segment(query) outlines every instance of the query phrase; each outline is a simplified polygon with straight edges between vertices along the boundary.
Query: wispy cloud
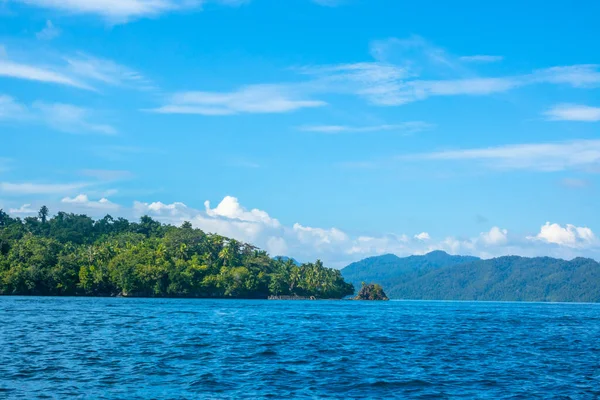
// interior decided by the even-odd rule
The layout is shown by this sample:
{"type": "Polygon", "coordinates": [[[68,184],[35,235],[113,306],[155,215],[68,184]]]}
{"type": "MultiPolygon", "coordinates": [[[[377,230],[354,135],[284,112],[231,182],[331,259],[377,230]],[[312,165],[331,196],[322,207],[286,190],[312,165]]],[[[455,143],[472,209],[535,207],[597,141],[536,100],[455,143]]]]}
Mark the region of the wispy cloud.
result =
{"type": "Polygon", "coordinates": [[[113,135],[117,133],[116,129],[110,125],[90,122],[92,112],[88,109],[67,104],[55,103],[51,104],[40,102],[35,102],[32,108],[37,111],[40,116],[41,120],[56,130],[71,133],[92,133],[108,135],[113,135]]]}
{"type": "Polygon", "coordinates": [[[2,173],[10,170],[11,168],[12,159],[8,158],[0,157],[0,173],[2,173]]]}
{"type": "Polygon", "coordinates": [[[401,156],[397,159],[406,161],[413,160],[468,161],[479,161],[492,168],[501,169],[521,169],[539,171],[559,171],[571,169],[586,170],[594,170],[600,166],[600,140],[577,140],[566,142],[506,145],[494,147],[458,150],[452,150],[401,156]]]}
{"type": "Polygon", "coordinates": [[[595,122],[600,121],[600,107],[595,107],[583,105],[571,104],[559,104],[546,111],[544,114],[549,120],[595,122]]]}
{"type": "Polygon", "coordinates": [[[314,132],[330,134],[347,133],[361,133],[387,131],[395,131],[405,133],[414,133],[433,128],[435,125],[420,121],[411,121],[398,124],[389,124],[366,126],[325,125],[311,125],[301,126],[297,129],[307,132],[314,132]]]}
{"type": "Polygon", "coordinates": [[[485,55],[473,55],[471,56],[461,56],[460,59],[461,61],[473,63],[490,63],[499,62],[503,60],[504,58],[503,56],[485,55]]]}
{"type": "Polygon", "coordinates": [[[11,97],[6,95],[0,95],[0,120],[5,120],[9,119],[12,120],[17,119],[21,119],[27,116],[28,112],[27,107],[21,104],[16,101],[11,97]]]}
{"type": "Polygon", "coordinates": [[[54,39],[59,36],[60,36],[61,32],[60,28],[55,27],[51,20],[47,20],[45,26],[41,31],[36,34],[36,37],[41,40],[50,40],[54,39]]]}
{"type": "Polygon", "coordinates": [[[108,182],[115,181],[125,180],[133,178],[135,176],[132,172],[124,170],[114,170],[92,169],[86,169],[79,171],[81,175],[94,178],[99,180],[108,182]]]}
{"type": "Polygon", "coordinates": [[[336,7],[341,5],[344,4],[345,0],[312,0],[312,2],[317,4],[321,6],[330,7],[336,7]]]}
{"type": "Polygon", "coordinates": [[[93,133],[98,134],[113,135],[117,133],[116,129],[110,125],[93,122],[94,116],[94,112],[88,109],[68,104],[36,102],[31,106],[26,105],[15,101],[12,97],[4,95],[0,95],[0,120],[9,120],[30,123],[43,124],[48,126],[55,130],[70,133],[93,133]]]}
{"type": "Polygon", "coordinates": [[[203,92],[197,91],[177,93],[170,98],[168,104],[149,111],[166,114],[197,114],[211,116],[217,116],[247,113],[282,113],[289,112],[304,108],[320,107],[327,104],[322,101],[302,98],[287,87],[282,85],[268,85],[249,85],[232,92],[203,92]]]}
{"type": "Polygon", "coordinates": [[[75,56],[64,57],[68,65],[66,69],[72,74],[86,81],[91,81],[112,86],[119,86],[143,89],[153,89],[154,87],[152,83],[140,73],[128,67],[109,60],[91,56],[83,53],[80,53],[75,56]]]}
{"type": "Polygon", "coordinates": [[[18,60],[7,57],[0,57],[0,77],[26,80],[68,86],[86,90],[95,91],[104,86],[120,87],[143,90],[154,89],[153,83],[141,74],[133,69],[110,60],[96,57],[84,53],[68,54],[50,54],[34,50],[23,52],[22,50],[18,60]]]}
{"type": "Polygon", "coordinates": [[[575,178],[562,178],[564,179],[560,180],[560,184],[565,187],[578,189],[587,187],[591,184],[588,180],[575,178]]]}
{"type": "Polygon", "coordinates": [[[68,193],[85,187],[91,185],[88,183],[81,182],[73,183],[49,183],[51,184],[26,182],[20,183],[0,182],[0,193],[7,195],[39,195],[62,194],[68,193]]]}
{"type": "Polygon", "coordinates": [[[583,65],[560,66],[537,70],[530,75],[526,76],[528,83],[541,83],[564,84],[579,88],[592,88],[600,86],[600,65],[594,64],[581,64],[583,65]]]}
{"type": "MultiPolygon", "coordinates": [[[[204,3],[212,1],[210,0],[5,0],[32,6],[61,11],[70,14],[80,14],[97,15],[114,24],[125,23],[132,20],[143,18],[152,18],[166,13],[200,8],[204,3]]],[[[237,6],[249,2],[249,0],[211,0],[215,3],[230,6],[237,6]]]]}
{"type": "Polygon", "coordinates": [[[365,98],[371,103],[379,105],[396,105],[408,102],[403,92],[404,80],[410,78],[410,72],[404,68],[387,63],[373,62],[361,62],[361,63],[306,67],[297,70],[301,73],[312,76],[315,80],[312,84],[314,91],[333,92],[358,95],[365,98]]]}
{"type": "Polygon", "coordinates": [[[33,65],[23,63],[15,62],[5,59],[0,58],[0,76],[18,79],[49,83],[74,87],[87,90],[93,90],[90,86],[63,73],[57,72],[50,67],[33,65]]]}
{"type": "Polygon", "coordinates": [[[476,55],[472,56],[456,56],[418,36],[414,35],[407,38],[392,38],[373,41],[370,46],[370,52],[375,61],[319,66],[313,66],[297,69],[302,73],[314,77],[312,83],[316,90],[355,95],[363,98],[371,104],[382,106],[396,106],[429,98],[435,96],[483,96],[507,92],[514,89],[530,85],[541,84],[567,85],[578,88],[592,88],[600,85],[600,65],[590,64],[560,66],[536,70],[529,73],[500,76],[481,76],[474,67],[477,63],[501,61],[501,56],[476,55]]]}

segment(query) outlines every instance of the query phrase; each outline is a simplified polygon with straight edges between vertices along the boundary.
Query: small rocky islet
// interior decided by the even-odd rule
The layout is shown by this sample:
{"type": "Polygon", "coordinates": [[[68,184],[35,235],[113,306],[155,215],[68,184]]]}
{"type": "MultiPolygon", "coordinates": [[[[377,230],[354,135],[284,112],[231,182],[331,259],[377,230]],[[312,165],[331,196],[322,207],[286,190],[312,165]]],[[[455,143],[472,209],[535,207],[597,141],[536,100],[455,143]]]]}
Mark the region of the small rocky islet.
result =
{"type": "Polygon", "coordinates": [[[385,301],[389,300],[383,289],[381,285],[377,284],[367,284],[363,282],[360,290],[354,300],[372,300],[385,301]]]}

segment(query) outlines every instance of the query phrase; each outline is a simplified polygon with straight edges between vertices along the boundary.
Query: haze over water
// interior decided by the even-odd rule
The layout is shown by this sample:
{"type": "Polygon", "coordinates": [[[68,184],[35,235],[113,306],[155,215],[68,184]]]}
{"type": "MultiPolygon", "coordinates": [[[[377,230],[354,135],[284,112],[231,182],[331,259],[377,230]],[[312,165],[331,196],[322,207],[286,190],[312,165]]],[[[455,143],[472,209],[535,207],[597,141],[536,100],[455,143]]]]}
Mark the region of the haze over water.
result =
{"type": "Polygon", "coordinates": [[[503,398],[595,398],[600,395],[600,305],[574,304],[439,302],[263,301],[92,298],[2,297],[0,303],[0,398],[172,398],[434,398],[438,397],[503,398]]]}

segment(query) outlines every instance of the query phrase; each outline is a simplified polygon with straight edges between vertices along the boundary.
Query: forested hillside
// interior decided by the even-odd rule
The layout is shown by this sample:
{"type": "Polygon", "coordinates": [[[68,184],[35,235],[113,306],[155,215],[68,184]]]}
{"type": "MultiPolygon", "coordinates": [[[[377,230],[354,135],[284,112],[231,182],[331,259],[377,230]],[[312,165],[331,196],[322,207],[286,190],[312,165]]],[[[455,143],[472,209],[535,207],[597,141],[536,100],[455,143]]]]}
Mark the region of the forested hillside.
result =
{"type": "Polygon", "coordinates": [[[122,218],[113,219],[110,215],[96,221],[87,216],[59,212],[55,217],[49,217],[49,210],[43,206],[37,217],[12,218],[0,209],[0,294],[21,295],[57,295],[187,297],[267,298],[268,294],[314,296],[318,298],[340,298],[354,293],[353,287],[344,281],[339,270],[325,268],[320,261],[298,265],[293,260],[273,259],[265,252],[251,245],[193,228],[189,222],[179,227],[164,225],[147,216],[134,223],[122,218]]]}
{"type": "Polygon", "coordinates": [[[389,263],[392,258],[386,257],[387,272],[379,275],[376,268],[370,266],[380,264],[372,260],[366,263],[351,265],[342,270],[344,277],[351,282],[361,275],[366,281],[379,283],[384,287],[389,297],[395,299],[521,301],[600,302],[600,264],[592,259],[580,258],[568,261],[546,257],[530,258],[514,256],[497,258],[488,260],[466,259],[460,263],[456,263],[461,259],[436,251],[435,257],[438,261],[447,260],[447,265],[425,262],[430,255],[419,256],[422,263],[415,262],[415,257],[397,258],[394,263],[389,263]],[[364,275],[364,271],[371,271],[369,276],[364,275]]]}
{"type": "Polygon", "coordinates": [[[389,288],[393,287],[399,280],[404,281],[409,281],[430,271],[437,268],[465,263],[479,260],[478,258],[469,256],[456,256],[450,255],[442,251],[434,251],[424,255],[415,255],[403,258],[390,254],[372,257],[367,258],[349,265],[341,271],[345,279],[353,284],[356,289],[360,288],[362,282],[373,282],[380,283],[389,293],[389,288]]]}

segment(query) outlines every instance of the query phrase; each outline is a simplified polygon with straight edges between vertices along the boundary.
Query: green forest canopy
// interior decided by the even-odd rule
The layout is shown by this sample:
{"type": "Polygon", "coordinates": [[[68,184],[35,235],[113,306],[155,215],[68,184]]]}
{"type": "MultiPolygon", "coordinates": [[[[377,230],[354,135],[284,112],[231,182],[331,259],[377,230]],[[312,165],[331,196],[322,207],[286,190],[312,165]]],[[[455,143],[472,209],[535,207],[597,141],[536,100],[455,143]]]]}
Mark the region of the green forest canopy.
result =
{"type": "Polygon", "coordinates": [[[0,209],[0,294],[19,295],[73,295],[106,296],[114,295],[159,297],[265,298],[271,295],[287,295],[314,296],[318,298],[341,298],[354,293],[354,287],[344,281],[339,270],[325,268],[321,261],[296,265],[292,259],[273,259],[265,252],[251,245],[215,234],[206,233],[186,222],[180,227],[162,224],[145,215],[136,224],[122,218],[115,219],[108,215],[98,221],[84,215],[61,212],[49,218],[49,209],[43,206],[36,217],[13,218],[0,209]]]}

